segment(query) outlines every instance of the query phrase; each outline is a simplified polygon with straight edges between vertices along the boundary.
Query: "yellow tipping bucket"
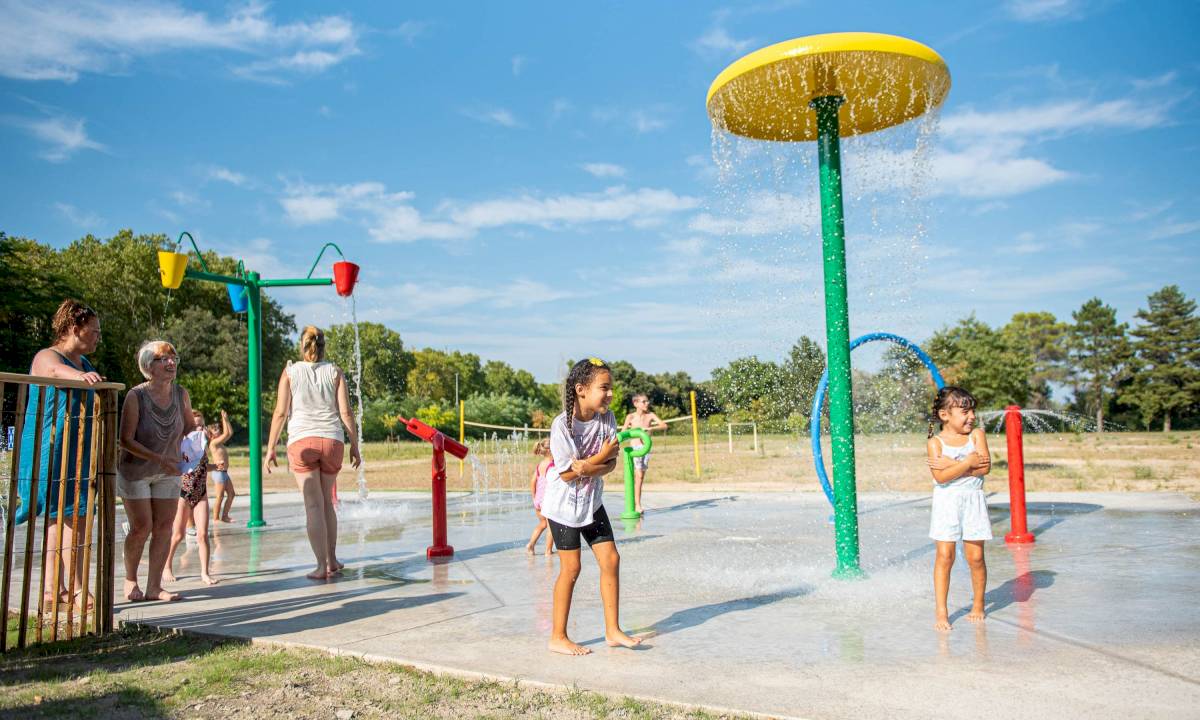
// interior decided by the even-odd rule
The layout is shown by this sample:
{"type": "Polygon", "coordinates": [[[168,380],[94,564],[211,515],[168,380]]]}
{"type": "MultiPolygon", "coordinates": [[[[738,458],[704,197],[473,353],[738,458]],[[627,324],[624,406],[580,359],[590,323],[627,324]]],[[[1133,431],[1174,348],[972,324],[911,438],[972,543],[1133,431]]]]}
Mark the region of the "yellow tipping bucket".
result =
{"type": "Polygon", "coordinates": [[[182,283],[188,262],[188,255],[175,252],[158,251],[158,260],[160,268],[160,277],[163,287],[170,289],[178,289],[182,283]]]}

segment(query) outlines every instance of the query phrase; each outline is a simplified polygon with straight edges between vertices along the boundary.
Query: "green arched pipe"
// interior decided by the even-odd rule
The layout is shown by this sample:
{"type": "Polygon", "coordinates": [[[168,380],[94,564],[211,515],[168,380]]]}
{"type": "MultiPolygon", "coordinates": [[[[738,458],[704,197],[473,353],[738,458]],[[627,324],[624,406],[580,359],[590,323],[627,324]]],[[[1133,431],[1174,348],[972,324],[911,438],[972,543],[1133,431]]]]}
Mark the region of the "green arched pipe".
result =
{"type": "Polygon", "coordinates": [[[616,436],[617,442],[621,443],[633,438],[637,438],[642,442],[642,446],[637,448],[629,447],[621,448],[623,463],[625,495],[625,509],[620,517],[624,520],[635,520],[641,518],[641,513],[636,510],[634,479],[634,458],[644,456],[651,451],[652,443],[650,435],[644,428],[631,428],[619,432],[616,436]]]}

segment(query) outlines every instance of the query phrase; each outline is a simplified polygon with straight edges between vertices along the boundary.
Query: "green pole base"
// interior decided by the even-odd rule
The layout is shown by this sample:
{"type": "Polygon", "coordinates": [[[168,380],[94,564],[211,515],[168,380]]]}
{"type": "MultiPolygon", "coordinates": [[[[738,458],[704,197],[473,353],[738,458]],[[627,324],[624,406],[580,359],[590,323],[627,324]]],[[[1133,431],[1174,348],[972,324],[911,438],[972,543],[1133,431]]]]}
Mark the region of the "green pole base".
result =
{"type": "Polygon", "coordinates": [[[642,518],[642,513],[635,511],[627,510],[621,514],[620,518],[624,520],[636,520],[642,518]]]}
{"type": "Polygon", "coordinates": [[[256,529],[266,527],[267,523],[263,520],[252,520],[248,522],[246,527],[249,529],[256,529]]]}
{"type": "Polygon", "coordinates": [[[845,580],[859,580],[864,579],[868,576],[861,568],[856,566],[839,566],[833,571],[831,575],[834,579],[845,580]]]}

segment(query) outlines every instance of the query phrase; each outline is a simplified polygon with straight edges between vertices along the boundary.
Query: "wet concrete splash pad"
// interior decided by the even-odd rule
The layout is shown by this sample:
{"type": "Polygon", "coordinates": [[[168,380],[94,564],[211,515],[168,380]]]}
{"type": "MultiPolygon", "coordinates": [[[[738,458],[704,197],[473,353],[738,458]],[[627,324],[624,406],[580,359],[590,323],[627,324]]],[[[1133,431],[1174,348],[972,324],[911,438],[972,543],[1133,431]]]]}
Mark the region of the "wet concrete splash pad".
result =
{"type": "MultiPolygon", "coordinates": [[[[571,635],[596,650],[585,658],[558,657],[545,651],[557,560],[523,554],[534,515],[525,505],[476,507],[470,497],[450,498],[450,538],[457,550],[452,562],[435,566],[424,559],[430,533],[428,496],[378,492],[367,506],[344,503],[339,535],[346,576],[338,582],[315,583],[304,578],[311,560],[297,496],[268,496],[273,524],[265,531],[217,527],[214,568],[225,580],[211,589],[197,585],[195,545],[176,561],[186,602],[118,604],[119,619],[165,627],[300,644],[431,667],[783,716],[819,718],[882,717],[1182,717],[1200,707],[1200,615],[1193,607],[1200,590],[1199,504],[1181,495],[1120,493],[1030,494],[1029,521],[1039,543],[1011,550],[1002,543],[989,543],[988,622],[976,627],[962,619],[971,598],[967,572],[954,573],[950,597],[955,629],[947,635],[932,631],[931,544],[927,539],[928,495],[863,495],[860,499],[864,582],[844,583],[828,577],[828,505],[819,493],[660,494],[640,525],[617,531],[622,560],[622,617],[624,626],[650,636],[642,650],[605,648],[596,564],[585,558],[571,616],[571,635]]],[[[1009,518],[1003,496],[992,496],[992,518],[1000,535],[1009,518]]],[[[609,494],[605,504],[619,509],[620,494],[609,494]]]]}

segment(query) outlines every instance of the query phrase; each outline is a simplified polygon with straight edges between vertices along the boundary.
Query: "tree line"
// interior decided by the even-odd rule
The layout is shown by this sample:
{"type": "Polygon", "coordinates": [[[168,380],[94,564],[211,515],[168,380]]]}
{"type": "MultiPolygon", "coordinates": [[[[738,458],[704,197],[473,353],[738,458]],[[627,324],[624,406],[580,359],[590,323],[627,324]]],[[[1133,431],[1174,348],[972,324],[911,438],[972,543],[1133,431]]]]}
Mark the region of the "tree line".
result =
{"type": "MultiPolygon", "coordinates": [[[[1063,409],[1093,417],[1098,426],[1115,422],[1126,428],[1200,427],[1200,322],[1195,303],[1173,284],[1151,294],[1132,327],[1117,321],[1116,311],[1096,297],[1086,302],[1065,322],[1046,312],[1020,312],[999,328],[969,316],[921,341],[948,381],[971,389],[983,408],[998,409],[1012,402],[1027,407],[1063,409]]],[[[160,338],[174,342],[181,356],[181,382],[190,390],[194,405],[210,417],[225,408],[242,429],[247,415],[245,316],[232,314],[225,288],[215,283],[189,282],[170,292],[159,281],[156,252],[174,246],[164,235],[135,235],[127,229],[104,241],[89,235],[60,249],[0,232],[0,370],[24,373],[34,353],[51,342],[49,321],[60,300],[71,295],[92,306],[101,316],[103,340],[92,360],[108,378],[131,387],[142,381],[133,354],[145,339],[160,338]]],[[[546,427],[561,408],[560,385],[538,382],[530,372],[468,352],[407,348],[399,333],[381,324],[365,322],[358,325],[362,367],[356,374],[354,327],[347,323],[325,328],[329,358],[345,370],[353,391],[361,374],[365,439],[376,440],[399,434],[398,417],[416,417],[456,435],[459,398],[469,420],[496,425],[546,427]]],[[[613,361],[614,409],[621,420],[635,394],[646,394],[663,419],[690,414],[690,392],[696,391],[699,414],[710,427],[723,430],[725,422],[757,421],[764,430],[801,433],[807,427],[816,386],[825,366],[825,354],[816,340],[803,336],[778,361],[743,356],[713,371],[711,380],[696,382],[686,372],[646,373],[625,360],[613,361]]],[[[933,389],[926,370],[908,351],[892,348],[879,372],[854,371],[856,423],[864,431],[923,429],[933,389]]],[[[263,383],[269,394],[286,361],[295,358],[296,319],[266,295],[263,304],[263,383]]],[[[237,260],[208,252],[205,260],[215,273],[233,274],[237,260]]],[[[271,413],[274,397],[266,397],[263,414],[271,413]]]]}

